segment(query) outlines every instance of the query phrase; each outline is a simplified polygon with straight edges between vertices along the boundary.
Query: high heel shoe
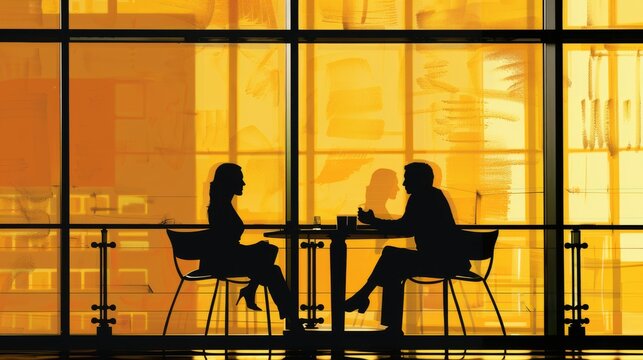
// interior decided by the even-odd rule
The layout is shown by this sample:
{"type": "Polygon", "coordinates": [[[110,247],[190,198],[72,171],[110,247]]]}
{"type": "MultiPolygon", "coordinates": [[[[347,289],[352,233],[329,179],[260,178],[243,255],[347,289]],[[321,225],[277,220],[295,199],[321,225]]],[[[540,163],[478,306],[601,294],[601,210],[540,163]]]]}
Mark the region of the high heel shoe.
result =
{"type": "Polygon", "coordinates": [[[250,287],[246,286],[239,291],[239,295],[237,300],[235,304],[236,306],[240,302],[241,298],[244,298],[246,303],[247,308],[248,308],[255,311],[262,311],[262,309],[258,307],[254,299],[255,293],[253,290],[252,292],[250,287]]]}
{"type": "Polygon", "coordinates": [[[345,302],[345,312],[351,312],[356,310],[360,313],[365,313],[365,312],[370,304],[370,301],[368,297],[358,296],[353,296],[345,302]]]}

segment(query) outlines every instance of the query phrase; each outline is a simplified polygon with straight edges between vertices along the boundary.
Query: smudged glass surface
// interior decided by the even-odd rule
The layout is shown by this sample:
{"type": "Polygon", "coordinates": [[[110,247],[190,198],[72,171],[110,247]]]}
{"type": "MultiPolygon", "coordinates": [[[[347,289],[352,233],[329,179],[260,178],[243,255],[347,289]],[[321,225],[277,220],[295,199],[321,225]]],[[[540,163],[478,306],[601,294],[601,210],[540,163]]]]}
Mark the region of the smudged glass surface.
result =
{"type": "Polygon", "coordinates": [[[563,5],[563,15],[564,27],[570,29],[636,29],[643,27],[643,3],[638,0],[613,0],[609,1],[595,0],[564,0],[563,5]]]}
{"type": "Polygon", "coordinates": [[[641,152],[641,68],[641,57],[643,49],[640,45],[614,45],[589,44],[585,45],[566,45],[564,54],[565,98],[565,154],[566,158],[565,181],[565,221],[571,223],[616,224],[643,224],[643,217],[639,206],[643,200],[643,188],[640,183],[643,176],[643,156],[641,152]]]}
{"type": "MultiPolygon", "coordinates": [[[[643,300],[640,271],[643,266],[643,234],[639,231],[623,231],[581,230],[581,243],[588,243],[588,248],[583,250],[581,254],[581,288],[582,292],[581,303],[589,305],[589,309],[582,312],[582,317],[591,319],[589,323],[584,326],[588,334],[599,335],[640,335],[642,330],[641,323],[643,315],[640,305],[643,300]]],[[[566,304],[572,304],[572,283],[570,267],[570,250],[565,251],[565,278],[566,304]]],[[[570,242],[570,233],[566,232],[565,241],[570,242]]],[[[566,317],[571,317],[571,313],[566,311],[566,317]]]]}
{"type": "MultiPolygon", "coordinates": [[[[414,160],[429,161],[436,173],[434,184],[446,193],[458,224],[542,224],[542,92],[541,46],[537,45],[483,45],[475,44],[351,45],[301,45],[299,126],[300,132],[300,222],[310,224],[314,216],[320,216],[322,224],[334,225],[337,215],[355,215],[358,206],[372,210],[381,218],[399,218],[403,213],[407,198],[403,185],[403,165],[414,160]]],[[[543,334],[542,232],[502,230],[500,235],[490,283],[510,334],[543,334]]],[[[441,289],[437,286],[406,285],[404,332],[410,334],[442,334],[441,289]]],[[[363,285],[385,246],[414,247],[413,239],[348,241],[347,294],[352,294],[363,285]]],[[[461,304],[466,303],[465,317],[468,331],[479,334],[501,334],[491,303],[481,284],[455,284],[461,304]]],[[[347,313],[346,324],[348,329],[379,328],[380,296],[378,287],[366,314],[347,313]]],[[[330,303],[329,254],[325,246],[318,251],[318,303],[330,303]]],[[[450,314],[454,333],[459,333],[456,311],[450,314]]],[[[300,275],[305,273],[305,254],[301,254],[300,275]]],[[[327,307],[317,315],[330,319],[330,313],[327,307]]]]}
{"type": "Polygon", "coordinates": [[[285,28],[285,0],[129,0],[125,1],[97,0],[70,0],[70,27],[82,29],[281,29],[285,28]]]}
{"type": "Polygon", "coordinates": [[[70,142],[71,222],[79,223],[207,223],[208,188],[216,166],[223,162],[238,162],[242,167],[247,185],[243,196],[236,200],[239,213],[246,223],[284,223],[284,199],[285,73],[285,45],[97,44],[70,44],[70,91],[71,99],[70,142]]]}
{"type": "Polygon", "coordinates": [[[435,185],[447,193],[458,224],[511,223],[542,224],[542,92],[541,46],[537,45],[418,45],[302,45],[300,85],[300,221],[310,223],[315,215],[321,216],[323,223],[334,223],[336,214],[355,214],[359,205],[397,216],[403,214],[406,195],[402,186],[404,165],[413,160],[430,161],[436,173],[435,185]]]}
{"type": "Polygon", "coordinates": [[[33,223],[46,224],[59,222],[60,154],[60,137],[59,44],[25,43],[0,43],[0,129],[0,210],[0,223],[33,223]]]}
{"type": "Polygon", "coordinates": [[[56,29],[60,27],[60,0],[2,0],[0,3],[0,28],[7,29],[56,29]]]}
{"type": "Polygon", "coordinates": [[[59,262],[60,244],[58,231],[45,229],[0,230],[0,257],[1,261],[0,278],[0,335],[31,335],[42,334],[55,335],[59,334],[60,308],[59,262]]]}
{"type": "Polygon", "coordinates": [[[398,0],[300,0],[299,5],[299,17],[300,27],[307,29],[343,29],[347,30],[360,29],[370,30],[377,29],[515,29],[542,29],[542,1],[530,0],[495,0],[485,1],[467,0],[451,1],[417,0],[410,1],[398,0]]]}

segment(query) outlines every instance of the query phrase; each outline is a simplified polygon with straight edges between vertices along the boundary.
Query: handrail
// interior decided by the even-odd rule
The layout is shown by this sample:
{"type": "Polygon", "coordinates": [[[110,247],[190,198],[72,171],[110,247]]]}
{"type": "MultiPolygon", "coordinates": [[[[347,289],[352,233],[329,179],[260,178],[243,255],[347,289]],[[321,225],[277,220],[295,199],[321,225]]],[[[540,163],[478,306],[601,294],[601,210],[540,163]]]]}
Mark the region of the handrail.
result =
{"type": "MultiPolygon", "coordinates": [[[[572,230],[576,229],[583,230],[643,230],[643,224],[625,224],[621,225],[599,224],[575,224],[553,225],[519,224],[458,224],[457,226],[462,229],[489,229],[512,230],[572,230]]],[[[69,224],[69,228],[77,230],[82,229],[171,229],[206,229],[210,227],[208,224],[146,224],[142,223],[132,224],[125,224],[113,223],[109,224],[91,223],[85,224],[69,224]]],[[[64,226],[60,224],[40,224],[18,223],[0,223],[0,229],[58,229],[64,226]]],[[[283,229],[288,226],[285,224],[245,224],[245,229],[283,229]]],[[[312,228],[313,224],[299,224],[303,228],[312,228]]],[[[335,225],[323,225],[320,227],[330,229],[335,227],[335,225]]]]}

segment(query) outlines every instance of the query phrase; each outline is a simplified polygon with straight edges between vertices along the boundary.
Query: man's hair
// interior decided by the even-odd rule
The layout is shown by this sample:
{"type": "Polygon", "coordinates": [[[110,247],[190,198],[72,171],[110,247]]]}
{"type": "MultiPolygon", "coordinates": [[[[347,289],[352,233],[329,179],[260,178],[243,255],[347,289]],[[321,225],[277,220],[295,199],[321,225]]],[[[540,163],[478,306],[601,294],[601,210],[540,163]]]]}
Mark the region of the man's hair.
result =
{"type": "Polygon", "coordinates": [[[407,173],[416,176],[426,179],[428,185],[432,187],[434,179],[434,174],[433,170],[429,164],[424,162],[414,162],[407,164],[404,168],[407,173]]]}

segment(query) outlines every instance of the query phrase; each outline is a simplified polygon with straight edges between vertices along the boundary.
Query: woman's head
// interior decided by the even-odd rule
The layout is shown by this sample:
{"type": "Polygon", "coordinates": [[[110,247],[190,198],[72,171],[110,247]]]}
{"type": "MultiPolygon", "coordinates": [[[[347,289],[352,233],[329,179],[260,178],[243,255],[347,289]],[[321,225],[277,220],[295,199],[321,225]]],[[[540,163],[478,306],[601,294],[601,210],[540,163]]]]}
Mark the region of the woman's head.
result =
{"type": "Polygon", "coordinates": [[[374,171],[369,184],[366,189],[366,193],[367,201],[371,200],[380,199],[383,201],[390,199],[395,199],[398,191],[399,191],[397,175],[392,169],[381,168],[374,171]]]}
{"type": "Polygon", "coordinates": [[[226,194],[231,195],[242,195],[245,184],[243,180],[243,174],[239,165],[232,163],[223,163],[216,168],[211,186],[211,192],[210,196],[214,196],[213,192],[218,195],[222,195],[226,194]]]}

